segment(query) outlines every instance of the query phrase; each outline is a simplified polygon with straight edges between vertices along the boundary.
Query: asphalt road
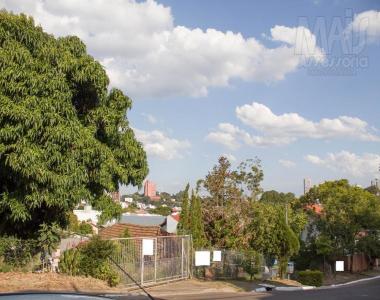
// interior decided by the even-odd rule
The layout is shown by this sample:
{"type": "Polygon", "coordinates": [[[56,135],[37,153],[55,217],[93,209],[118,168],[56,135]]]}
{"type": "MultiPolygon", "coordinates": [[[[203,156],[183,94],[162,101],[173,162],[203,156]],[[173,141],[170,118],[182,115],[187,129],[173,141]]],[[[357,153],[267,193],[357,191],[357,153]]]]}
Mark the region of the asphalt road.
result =
{"type": "Polygon", "coordinates": [[[281,292],[273,293],[273,296],[265,299],[276,300],[297,300],[301,299],[316,300],[356,300],[354,299],[379,300],[380,298],[380,279],[375,279],[377,280],[373,280],[340,287],[322,289],[318,289],[307,291],[281,292]]]}
{"type": "MultiPolygon", "coordinates": [[[[313,300],[354,300],[358,299],[369,300],[380,300],[380,279],[373,280],[350,285],[332,288],[321,288],[313,290],[303,291],[287,291],[289,292],[282,291],[278,291],[262,293],[249,292],[225,293],[217,293],[219,292],[187,295],[175,295],[155,297],[155,300],[172,300],[176,299],[181,300],[201,300],[205,299],[212,300],[258,300],[262,299],[269,300],[298,300],[302,299],[313,300]]],[[[145,300],[149,298],[142,296],[130,296],[128,297],[118,297],[114,299],[127,300],[145,300]]]]}

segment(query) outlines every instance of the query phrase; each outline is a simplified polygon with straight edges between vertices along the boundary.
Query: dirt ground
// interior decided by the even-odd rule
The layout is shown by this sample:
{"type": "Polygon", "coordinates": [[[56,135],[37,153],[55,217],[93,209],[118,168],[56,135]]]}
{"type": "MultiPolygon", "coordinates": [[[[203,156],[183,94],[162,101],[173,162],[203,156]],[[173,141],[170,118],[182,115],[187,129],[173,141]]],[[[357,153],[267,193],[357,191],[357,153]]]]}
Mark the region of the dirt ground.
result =
{"type": "MultiPolygon", "coordinates": [[[[0,293],[13,292],[40,291],[51,291],[72,292],[96,294],[119,294],[140,293],[139,289],[133,291],[119,287],[111,288],[103,281],[89,277],[69,276],[63,274],[51,273],[31,273],[9,272],[7,273],[0,273],[0,293]]],[[[185,281],[178,281],[147,288],[150,292],[156,295],[162,295],[176,293],[188,294],[201,293],[206,293],[218,291],[225,292],[236,292],[240,290],[238,287],[226,282],[218,282],[202,281],[190,279],[185,281]]]]}
{"type": "Polygon", "coordinates": [[[9,292],[32,291],[56,291],[79,292],[87,293],[88,292],[94,293],[101,292],[107,292],[111,293],[120,291],[116,288],[111,288],[103,281],[89,277],[76,277],[53,273],[30,273],[9,272],[5,273],[0,273],[0,293],[9,292]]]}

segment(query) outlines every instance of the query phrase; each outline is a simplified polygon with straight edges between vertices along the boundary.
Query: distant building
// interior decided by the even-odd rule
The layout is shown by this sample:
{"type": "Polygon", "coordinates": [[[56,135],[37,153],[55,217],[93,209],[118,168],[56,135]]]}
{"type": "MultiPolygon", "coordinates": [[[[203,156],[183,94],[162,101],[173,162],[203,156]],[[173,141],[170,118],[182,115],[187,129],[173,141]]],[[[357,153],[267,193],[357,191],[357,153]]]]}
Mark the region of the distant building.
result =
{"type": "Polygon", "coordinates": [[[98,218],[101,214],[101,212],[96,210],[93,210],[91,206],[92,205],[85,205],[84,209],[82,210],[73,210],[73,213],[76,215],[79,222],[86,221],[84,222],[90,221],[91,223],[96,225],[98,222],[98,218]]]}
{"type": "Polygon", "coordinates": [[[160,199],[160,198],[161,197],[157,196],[156,189],[156,184],[152,181],[146,180],[144,184],[144,196],[148,197],[152,200],[154,200],[156,201],[160,199]]]}
{"type": "MultiPolygon", "coordinates": [[[[103,235],[107,235],[110,237],[118,237],[122,231],[119,232],[113,236],[110,236],[110,231],[114,232],[114,228],[121,228],[127,226],[129,227],[130,234],[133,238],[133,236],[152,236],[174,234],[177,232],[177,228],[180,217],[179,213],[166,216],[147,214],[128,213],[124,213],[119,220],[112,224],[112,228],[105,231],[103,231],[103,235]],[[154,227],[157,233],[150,233],[146,235],[141,233],[135,233],[131,231],[131,227],[135,226],[137,228],[149,227],[153,228],[154,227]]],[[[100,234],[102,237],[102,230],[100,234]]],[[[111,226],[105,226],[109,228],[111,226]]]]}
{"type": "Polygon", "coordinates": [[[124,200],[124,202],[131,203],[133,203],[133,198],[131,197],[125,197],[124,200]]]}
{"type": "Polygon", "coordinates": [[[303,185],[304,183],[304,194],[307,194],[310,190],[312,186],[312,182],[310,178],[304,178],[303,185]]]}

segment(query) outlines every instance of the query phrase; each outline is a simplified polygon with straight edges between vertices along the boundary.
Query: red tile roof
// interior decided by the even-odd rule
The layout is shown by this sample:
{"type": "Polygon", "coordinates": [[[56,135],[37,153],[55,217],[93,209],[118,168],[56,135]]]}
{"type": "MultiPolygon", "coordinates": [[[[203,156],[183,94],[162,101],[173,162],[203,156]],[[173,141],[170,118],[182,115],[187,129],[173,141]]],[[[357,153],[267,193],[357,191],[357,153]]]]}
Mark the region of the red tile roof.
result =
{"type": "Polygon", "coordinates": [[[161,230],[160,226],[144,226],[132,224],[118,223],[100,230],[99,235],[102,238],[106,239],[123,237],[125,230],[128,229],[130,237],[147,237],[164,236],[168,234],[161,230]]]}
{"type": "Polygon", "coordinates": [[[317,215],[321,215],[323,210],[323,208],[321,204],[309,204],[311,205],[307,205],[306,208],[307,210],[311,210],[315,212],[317,215]]]}
{"type": "Polygon", "coordinates": [[[171,217],[177,221],[178,223],[180,219],[180,215],[178,214],[172,214],[171,217]]]}

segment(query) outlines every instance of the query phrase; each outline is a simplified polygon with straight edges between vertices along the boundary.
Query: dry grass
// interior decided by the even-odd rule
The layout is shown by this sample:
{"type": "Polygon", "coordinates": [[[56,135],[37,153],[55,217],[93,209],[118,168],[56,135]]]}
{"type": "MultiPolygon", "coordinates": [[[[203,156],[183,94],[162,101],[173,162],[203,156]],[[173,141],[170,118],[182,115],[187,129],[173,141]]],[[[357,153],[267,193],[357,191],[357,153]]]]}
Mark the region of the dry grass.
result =
{"type": "Polygon", "coordinates": [[[0,293],[9,292],[32,291],[56,291],[75,292],[92,293],[105,292],[110,293],[121,291],[117,288],[111,288],[103,281],[89,277],[76,277],[53,273],[39,273],[41,274],[33,273],[9,272],[5,273],[0,273],[0,293]]]}

